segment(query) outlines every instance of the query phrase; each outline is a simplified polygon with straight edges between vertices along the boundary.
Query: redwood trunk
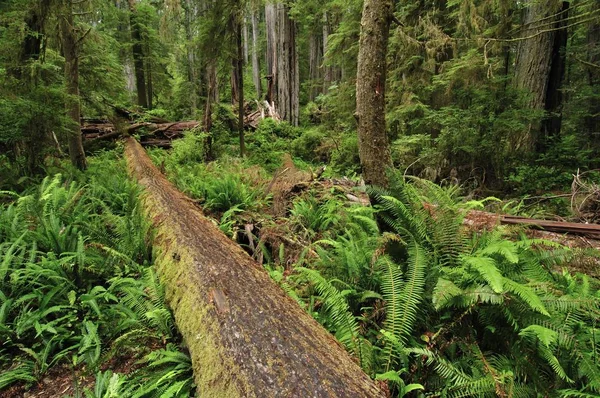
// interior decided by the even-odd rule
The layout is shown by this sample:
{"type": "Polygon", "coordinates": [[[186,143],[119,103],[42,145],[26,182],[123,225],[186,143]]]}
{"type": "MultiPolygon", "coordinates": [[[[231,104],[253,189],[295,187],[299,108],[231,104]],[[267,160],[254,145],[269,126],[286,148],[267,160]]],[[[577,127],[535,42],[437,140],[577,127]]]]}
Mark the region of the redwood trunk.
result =
{"type": "Polygon", "coordinates": [[[176,322],[190,352],[198,395],[204,397],[384,397],[382,393],[331,335],[269,278],[268,274],[241,248],[227,237],[209,220],[205,217],[194,203],[175,189],[156,168],[138,143],[131,137],[126,145],[126,154],[131,175],[140,182],[145,190],[143,205],[146,215],[155,224],[154,244],[158,254],[156,262],[159,277],[166,287],[166,299],[174,313],[176,322]]]}
{"type": "Polygon", "coordinates": [[[356,95],[357,106],[356,115],[358,126],[359,152],[363,178],[366,184],[387,187],[388,183],[387,170],[392,167],[392,161],[386,129],[385,111],[386,60],[389,35],[389,25],[392,13],[392,0],[366,0],[363,9],[359,47],[356,95]]]}
{"type": "MultiPolygon", "coordinates": [[[[530,0],[530,4],[525,10],[523,23],[526,28],[521,31],[521,36],[527,38],[520,42],[516,58],[514,83],[517,88],[523,90],[529,94],[529,107],[534,110],[544,111],[548,110],[552,111],[557,110],[561,101],[558,90],[561,84],[564,73],[564,64],[562,67],[558,64],[565,61],[559,54],[562,39],[556,36],[567,33],[559,30],[553,24],[549,30],[545,24],[542,28],[539,21],[550,22],[554,20],[558,25],[564,16],[560,13],[563,2],[556,0],[543,0],[539,2],[530,0]],[[539,33],[544,30],[548,32],[539,33]]],[[[539,150],[542,141],[546,134],[544,123],[530,125],[528,131],[516,146],[528,151],[539,150]]]]}
{"type": "Polygon", "coordinates": [[[148,98],[146,88],[146,84],[144,66],[144,58],[141,34],[141,29],[139,23],[135,5],[135,0],[129,0],[130,20],[131,37],[133,42],[132,49],[133,56],[136,85],[138,104],[139,105],[144,108],[148,108],[148,98]]]}
{"type": "Polygon", "coordinates": [[[237,66],[236,70],[237,74],[238,98],[238,126],[240,150],[240,156],[245,157],[244,123],[244,118],[245,114],[244,109],[244,83],[243,79],[244,67],[244,58],[243,35],[242,31],[243,27],[242,22],[238,21],[236,25],[237,29],[236,35],[237,53],[237,66]]]}
{"type": "Polygon", "coordinates": [[[255,86],[257,99],[262,97],[262,85],[260,73],[259,49],[258,45],[259,35],[259,16],[258,10],[253,7],[251,15],[252,29],[252,59],[253,81],[255,86]]]}
{"type": "Polygon", "coordinates": [[[70,159],[72,164],[80,170],[85,170],[87,166],[85,154],[83,147],[80,123],[79,69],[78,46],[74,28],[74,21],[71,0],[64,0],[63,9],[63,15],[60,16],[60,27],[62,39],[62,46],[65,63],[64,73],[65,77],[67,96],[65,105],[68,118],[69,118],[68,135],[68,142],[70,159]]]}

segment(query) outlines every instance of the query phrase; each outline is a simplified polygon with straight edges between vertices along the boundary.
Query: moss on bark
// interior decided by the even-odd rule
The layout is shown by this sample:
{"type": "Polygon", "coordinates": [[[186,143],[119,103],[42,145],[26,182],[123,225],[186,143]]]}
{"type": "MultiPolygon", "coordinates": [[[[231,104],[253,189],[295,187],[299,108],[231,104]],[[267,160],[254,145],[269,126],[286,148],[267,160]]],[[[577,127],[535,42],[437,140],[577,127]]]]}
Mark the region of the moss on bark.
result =
{"type": "Polygon", "coordinates": [[[173,310],[178,328],[182,334],[191,354],[199,396],[206,397],[375,397],[384,395],[333,337],[279,288],[258,265],[236,244],[230,240],[187,198],[173,187],[152,164],[150,159],[138,143],[130,137],[126,151],[130,172],[145,189],[143,204],[147,215],[153,222],[156,232],[154,244],[157,249],[157,261],[158,273],[167,290],[167,301],[173,310]]]}

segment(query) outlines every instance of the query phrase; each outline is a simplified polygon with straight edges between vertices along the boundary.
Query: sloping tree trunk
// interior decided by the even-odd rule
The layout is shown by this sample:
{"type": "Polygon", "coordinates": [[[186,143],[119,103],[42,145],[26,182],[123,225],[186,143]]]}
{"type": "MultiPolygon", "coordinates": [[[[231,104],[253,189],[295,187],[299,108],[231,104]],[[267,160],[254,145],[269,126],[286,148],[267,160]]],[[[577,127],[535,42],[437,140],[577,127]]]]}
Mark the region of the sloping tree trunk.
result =
{"type": "Polygon", "coordinates": [[[136,11],[136,0],[129,0],[129,12],[131,36],[133,44],[132,45],[132,49],[134,65],[137,95],[138,105],[144,108],[148,108],[148,97],[145,77],[144,64],[144,56],[139,18],[136,11]]]}
{"type": "Polygon", "coordinates": [[[387,187],[389,183],[387,173],[388,169],[393,167],[386,128],[385,108],[386,62],[389,33],[389,25],[391,20],[393,4],[391,0],[365,0],[363,9],[359,47],[358,62],[356,96],[357,106],[355,115],[358,123],[359,152],[363,178],[366,184],[387,187]]]}
{"type": "Polygon", "coordinates": [[[153,244],[159,254],[156,260],[157,272],[166,289],[166,301],[173,311],[175,320],[190,353],[199,397],[243,397],[265,398],[274,397],[331,397],[376,398],[384,395],[330,334],[280,288],[256,262],[234,242],[226,237],[213,223],[205,217],[195,204],[177,190],[157,169],[142,148],[132,137],[125,148],[130,173],[145,189],[143,207],[147,218],[153,222],[156,231],[153,244]]]}
{"type": "MultiPolygon", "coordinates": [[[[556,0],[544,0],[537,2],[531,0],[525,11],[523,23],[525,28],[521,31],[521,36],[527,38],[520,42],[516,58],[514,83],[517,88],[530,94],[529,107],[534,110],[542,111],[559,112],[562,101],[559,91],[564,77],[564,56],[560,54],[566,44],[566,31],[557,29],[565,17],[566,12],[560,13],[563,8],[563,2],[556,0]],[[548,30],[548,22],[556,22],[548,30]],[[540,21],[544,21],[544,26],[540,27],[540,21]]],[[[549,125],[545,122],[530,126],[528,131],[517,146],[526,151],[540,150],[546,137],[548,127],[552,131],[560,128],[560,124],[549,125]]]]}
{"type": "Polygon", "coordinates": [[[251,12],[252,34],[252,62],[253,80],[255,87],[257,98],[262,98],[262,85],[260,69],[259,52],[259,47],[258,43],[259,37],[259,13],[257,7],[252,7],[251,12]]]}
{"type": "Polygon", "coordinates": [[[78,43],[76,38],[71,0],[63,0],[62,9],[62,13],[59,17],[63,53],[65,61],[65,67],[64,72],[67,91],[66,106],[67,114],[69,118],[68,135],[68,142],[70,159],[72,164],[80,170],[85,170],[87,166],[85,154],[83,147],[80,123],[79,68],[78,43]]]}

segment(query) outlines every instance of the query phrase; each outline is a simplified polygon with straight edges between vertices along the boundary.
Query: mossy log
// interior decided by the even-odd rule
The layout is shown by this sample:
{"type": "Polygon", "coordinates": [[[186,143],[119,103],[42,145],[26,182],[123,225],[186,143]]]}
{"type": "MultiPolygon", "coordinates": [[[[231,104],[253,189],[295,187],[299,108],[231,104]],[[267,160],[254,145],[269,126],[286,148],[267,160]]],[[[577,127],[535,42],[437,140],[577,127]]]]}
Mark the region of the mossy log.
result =
{"type": "Polygon", "coordinates": [[[384,395],[374,382],[367,376],[333,337],[270,279],[266,272],[235,243],[222,234],[213,222],[206,218],[193,202],[177,190],[155,167],[143,149],[132,137],[126,143],[126,155],[130,173],[144,187],[143,206],[155,229],[154,244],[157,254],[156,264],[160,278],[166,286],[168,303],[174,312],[176,323],[190,351],[199,397],[379,397],[384,395]]]}

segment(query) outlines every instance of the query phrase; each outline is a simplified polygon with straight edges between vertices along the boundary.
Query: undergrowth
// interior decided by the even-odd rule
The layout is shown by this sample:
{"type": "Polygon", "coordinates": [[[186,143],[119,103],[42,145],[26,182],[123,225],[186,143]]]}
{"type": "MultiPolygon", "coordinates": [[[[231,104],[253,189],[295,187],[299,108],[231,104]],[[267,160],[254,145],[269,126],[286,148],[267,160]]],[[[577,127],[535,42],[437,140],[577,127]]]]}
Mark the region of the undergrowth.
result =
{"type": "Polygon", "coordinates": [[[50,175],[21,194],[5,191],[1,193],[4,204],[0,209],[0,391],[20,382],[26,388],[43,378],[52,367],[61,365],[80,375],[99,373],[94,391],[85,391],[85,397],[190,396],[193,391],[190,362],[187,355],[178,351],[176,345],[180,340],[170,311],[164,304],[164,291],[150,265],[152,261],[149,226],[141,214],[138,199],[141,190],[125,176],[125,164],[111,152],[90,159],[90,169],[84,174],[67,170],[60,174],[50,175]],[[141,358],[140,369],[128,375],[110,375],[106,368],[112,359],[126,356],[141,358]],[[116,377],[124,387],[117,395],[107,393],[108,389],[115,389],[116,377]],[[170,342],[165,348],[153,352],[150,347],[161,347],[170,342]]]}

